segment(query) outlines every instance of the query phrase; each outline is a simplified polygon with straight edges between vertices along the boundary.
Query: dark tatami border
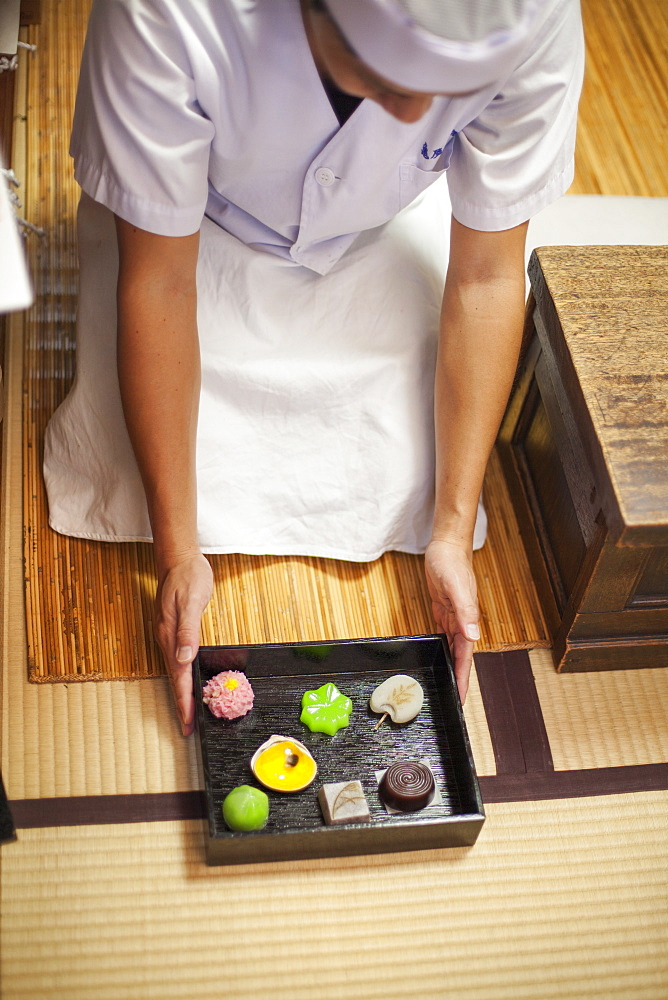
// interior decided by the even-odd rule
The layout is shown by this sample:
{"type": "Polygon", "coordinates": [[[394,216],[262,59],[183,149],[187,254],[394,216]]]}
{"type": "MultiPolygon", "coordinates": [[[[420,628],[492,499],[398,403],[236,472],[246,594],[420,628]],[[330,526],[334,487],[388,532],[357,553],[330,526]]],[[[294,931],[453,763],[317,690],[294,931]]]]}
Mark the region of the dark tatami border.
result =
{"type": "MultiPolygon", "coordinates": [[[[10,803],[16,829],[29,829],[49,827],[82,826],[199,819],[206,818],[203,792],[195,791],[183,792],[16,800],[10,803]]],[[[635,792],[668,790],[668,764],[650,764],[634,766],[479,777],[483,800],[486,804],[575,798],[635,792]]]]}
{"type": "Polygon", "coordinates": [[[199,791],[182,792],[93,796],[16,800],[9,803],[17,829],[70,826],[79,826],[200,819],[206,816],[204,793],[199,791]]]}
{"type": "Polygon", "coordinates": [[[653,764],[561,771],[478,777],[483,801],[487,803],[518,802],[588,797],[627,793],[668,790],[668,763],[653,764]]]}
{"type": "Polygon", "coordinates": [[[497,775],[505,775],[553,771],[553,762],[547,733],[528,653],[524,649],[492,653],[480,653],[475,656],[475,667],[495,758],[497,775]]]}
{"type": "MultiPolygon", "coordinates": [[[[575,770],[555,771],[528,653],[523,650],[476,654],[476,668],[496,762],[496,775],[479,777],[483,801],[487,803],[519,802],[573,798],[637,792],[668,790],[668,763],[575,770]]],[[[69,797],[17,800],[10,802],[12,816],[17,829],[202,819],[206,816],[204,793],[199,791],[166,793],[69,797]]]]}

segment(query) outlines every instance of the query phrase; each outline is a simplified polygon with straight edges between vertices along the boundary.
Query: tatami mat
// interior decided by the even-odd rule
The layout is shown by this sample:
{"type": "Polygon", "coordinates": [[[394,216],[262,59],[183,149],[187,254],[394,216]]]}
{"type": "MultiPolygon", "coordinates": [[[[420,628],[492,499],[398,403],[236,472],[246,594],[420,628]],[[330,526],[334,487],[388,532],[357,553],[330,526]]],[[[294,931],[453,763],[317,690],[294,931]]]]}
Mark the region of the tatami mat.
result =
{"type": "Polygon", "coordinates": [[[201,862],[202,823],[193,822],[25,831],[2,864],[3,995],[12,1000],[124,1000],[217,1000],[221,996],[242,1000],[402,1000],[407,996],[469,1000],[562,1000],[661,1000],[668,986],[668,950],[664,949],[668,912],[665,872],[665,822],[668,794],[649,793],[572,801],[491,807],[481,836],[473,849],[231,869],[206,869],[201,862]]]}
{"type": "Polygon", "coordinates": [[[533,650],[530,656],[555,768],[559,770],[668,762],[668,669],[619,670],[582,673],[556,674],[549,650],[533,650]]]}

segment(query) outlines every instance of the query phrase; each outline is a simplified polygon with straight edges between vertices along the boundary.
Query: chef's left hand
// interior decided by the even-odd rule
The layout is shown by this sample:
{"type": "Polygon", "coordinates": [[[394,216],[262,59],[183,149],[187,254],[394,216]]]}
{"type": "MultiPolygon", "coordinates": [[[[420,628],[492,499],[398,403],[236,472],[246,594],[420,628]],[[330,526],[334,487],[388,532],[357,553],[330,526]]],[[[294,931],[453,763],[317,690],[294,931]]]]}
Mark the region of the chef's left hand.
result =
{"type": "Polygon", "coordinates": [[[479,612],[476,582],[472,567],[471,549],[454,542],[433,539],[425,551],[425,571],[432,604],[432,611],[438,626],[445,633],[454,662],[454,671],[461,700],[463,704],[467,693],[475,640],[480,639],[479,624],[479,612]]]}

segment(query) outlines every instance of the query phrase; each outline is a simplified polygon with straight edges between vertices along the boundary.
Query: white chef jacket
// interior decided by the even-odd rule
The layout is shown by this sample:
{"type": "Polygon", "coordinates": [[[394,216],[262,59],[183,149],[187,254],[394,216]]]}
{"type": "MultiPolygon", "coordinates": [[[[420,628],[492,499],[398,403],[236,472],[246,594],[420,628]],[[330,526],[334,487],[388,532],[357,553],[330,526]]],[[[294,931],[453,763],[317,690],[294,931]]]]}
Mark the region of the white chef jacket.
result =
{"type": "Polygon", "coordinates": [[[80,219],[83,247],[76,384],[47,432],[45,468],[52,526],[64,533],[111,539],[151,537],[143,495],[122,420],[115,372],[114,239],[101,207],[148,231],[170,236],[203,232],[198,271],[198,313],[203,371],[197,458],[200,543],[204,550],[318,555],[367,560],[388,549],[422,552],[429,538],[433,500],[433,369],[440,302],[447,259],[448,190],[436,181],[446,175],[453,215],[473,229],[498,230],[518,225],[562,194],[571,182],[577,103],[582,79],[583,47],[577,0],[549,0],[513,75],[468,96],[437,99],[416,124],[401,123],[367,99],[340,128],[314,65],[296,0],[96,0],[85,46],[71,146],[77,179],[85,193],[80,219]]]}

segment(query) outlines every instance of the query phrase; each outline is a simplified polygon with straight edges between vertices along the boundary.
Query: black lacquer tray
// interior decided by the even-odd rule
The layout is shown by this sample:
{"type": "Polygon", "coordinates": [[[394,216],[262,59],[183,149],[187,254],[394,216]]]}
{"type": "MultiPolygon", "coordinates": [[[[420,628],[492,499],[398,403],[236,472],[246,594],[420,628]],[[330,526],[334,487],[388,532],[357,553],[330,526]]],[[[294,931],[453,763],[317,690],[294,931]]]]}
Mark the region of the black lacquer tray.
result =
{"type": "Polygon", "coordinates": [[[485,818],[467,733],[447,646],[440,636],[302,643],[201,647],[194,665],[198,728],[209,825],[206,860],[210,865],[235,864],[473,845],[485,818]],[[221,803],[228,792],[241,783],[260,787],[249,766],[254,751],[273,733],[298,739],[307,746],[319,766],[316,780],[306,790],[290,794],[270,792],[270,818],[264,830],[250,833],[232,833],[223,822],[221,803]],[[416,813],[389,814],[380,800],[376,775],[398,758],[428,759],[441,800],[416,813]],[[420,716],[405,725],[396,725],[388,718],[377,732],[373,730],[380,717],[369,710],[368,701],[374,687],[397,672],[417,678],[426,693],[420,716]],[[349,726],[333,736],[311,733],[299,720],[302,694],[330,681],[352,699],[354,706],[349,726]],[[215,719],[201,699],[202,688],[209,678],[226,669],[243,670],[255,691],[255,706],[247,716],[233,721],[215,719]],[[371,822],[326,826],[316,797],[321,784],[356,779],[362,783],[371,813],[371,822]]]}

